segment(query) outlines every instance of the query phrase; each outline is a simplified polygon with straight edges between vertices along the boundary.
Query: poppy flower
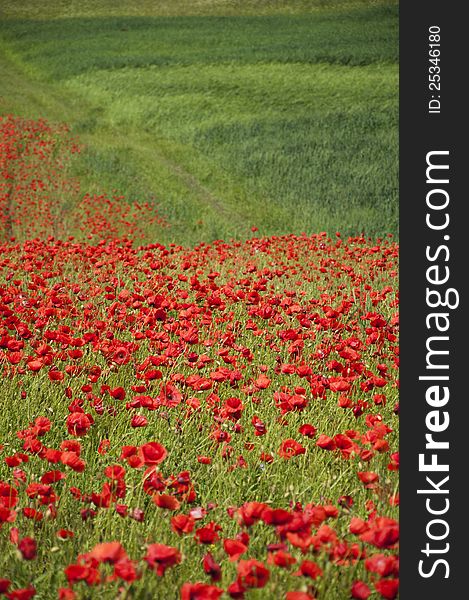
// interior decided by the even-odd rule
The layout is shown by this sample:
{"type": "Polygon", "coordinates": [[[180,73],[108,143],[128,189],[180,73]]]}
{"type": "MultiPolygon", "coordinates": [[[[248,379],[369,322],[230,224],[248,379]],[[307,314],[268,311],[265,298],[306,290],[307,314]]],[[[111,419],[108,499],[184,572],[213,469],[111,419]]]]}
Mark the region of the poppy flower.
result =
{"type": "Polygon", "coordinates": [[[308,560],[304,560],[301,564],[298,571],[293,575],[300,575],[311,578],[313,580],[323,575],[323,571],[315,562],[308,560]]]}
{"type": "Polygon", "coordinates": [[[286,593],[285,600],[315,600],[315,597],[310,594],[306,592],[298,591],[290,591],[286,593]]]}
{"type": "Polygon", "coordinates": [[[168,568],[175,566],[181,562],[181,555],[177,548],[172,547],[161,544],[154,543],[149,545],[144,559],[150,567],[155,571],[158,576],[162,576],[168,568]]]}
{"type": "Polygon", "coordinates": [[[64,540],[69,538],[73,538],[75,534],[74,533],[73,531],[64,529],[60,529],[56,534],[58,538],[64,540]]]}
{"type": "MultiPolygon", "coordinates": [[[[364,519],[352,516],[354,478],[377,490],[383,472],[362,471],[363,465],[379,457],[392,484],[384,486],[380,505],[398,506],[399,498],[390,492],[398,474],[399,456],[391,450],[389,419],[396,423],[399,355],[397,274],[398,246],[395,242],[325,234],[252,237],[242,242],[218,240],[191,248],[145,240],[144,227],[153,238],[158,237],[156,210],[147,203],[83,192],[68,176],[65,129],[4,115],[0,120],[0,161],[3,171],[0,194],[0,227],[11,224],[11,232],[0,245],[6,284],[0,287],[2,376],[18,385],[11,401],[34,401],[32,379],[62,395],[66,429],[55,411],[26,422],[0,451],[6,475],[0,485],[0,523],[7,522],[7,538],[18,555],[43,557],[41,548],[55,544],[85,549],[84,528],[41,527],[45,520],[71,527],[70,511],[96,529],[102,517],[119,534],[131,518],[148,546],[139,556],[129,557],[120,541],[103,541],[65,566],[65,587],[58,589],[61,600],[78,597],[82,586],[93,586],[91,597],[118,593],[141,576],[140,566],[159,575],[182,562],[182,550],[149,539],[155,517],[171,525],[172,535],[185,536],[184,547],[189,561],[197,566],[196,546],[202,547],[199,568],[206,582],[181,580],[182,568],[172,574],[174,593],[186,600],[224,597],[219,582],[226,563],[226,597],[276,596],[269,570],[288,569],[302,580],[298,590],[282,591],[286,600],[312,600],[324,565],[313,557],[326,557],[337,572],[335,591],[356,599],[397,594],[399,522],[377,514],[378,507],[367,500],[364,519]],[[300,502],[295,494],[280,505],[271,504],[272,498],[251,496],[249,470],[272,475],[310,466],[324,449],[330,451],[327,461],[339,474],[336,503],[325,497],[320,504],[300,502]],[[349,588],[341,589],[344,572],[359,567],[369,573],[369,582],[350,580],[349,588]],[[178,441],[191,452],[173,452],[180,472],[168,471],[170,448],[178,441]],[[232,482],[239,485],[237,505],[222,509],[232,482]],[[345,410],[355,417],[356,429],[340,430],[345,410]],[[60,209],[61,200],[76,195],[72,216],[60,209]],[[299,416],[312,412],[329,437],[299,416]],[[165,432],[159,443],[143,434],[151,427],[165,432]],[[35,529],[37,550],[24,536],[23,526],[35,529]],[[221,497],[211,496],[203,480],[213,478],[221,497]],[[200,482],[203,505],[193,505],[181,515],[180,508],[196,501],[200,482]],[[74,238],[63,219],[73,217],[74,238]],[[136,504],[143,488],[145,511],[136,504]],[[195,479],[187,469],[197,459],[195,479]],[[6,214],[5,197],[15,210],[6,214]],[[59,442],[61,429],[71,438],[59,442]],[[258,555],[264,542],[267,560],[258,555]],[[69,480],[62,503],[63,479],[69,480]]],[[[12,589],[14,583],[0,579],[0,592],[15,598],[33,591],[12,589]]],[[[158,595],[156,576],[147,572],[149,594],[158,595]]]]}
{"type": "Polygon", "coordinates": [[[362,482],[367,485],[365,486],[367,487],[371,484],[372,484],[376,483],[379,479],[379,475],[377,473],[371,472],[358,472],[357,475],[361,482],[362,482]]]}
{"type": "Polygon", "coordinates": [[[122,387],[115,387],[117,388],[110,389],[109,392],[112,398],[119,400],[124,400],[126,396],[126,392],[124,388],[122,387]]]}
{"type": "Polygon", "coordinates": [[[261,462],[269,464],[273,462],[274,462],[274,457],[273,455],[268,453],[262,452],[259,457],[261,462]]]}
{"type": "Polygon", "coordinates": [[[27,518],[37,521],[41,521],[44,517],[43,513],[31,507],[24,507],[22,510],[23,515],[27,518]]]}
{"type": "Polygon", "coordinates": [[[210,552],[207,552],[203,559],[203,567],[204,571],[208,574],[213,581],[219,581],[221,578],[221,569],[220,565],[216,562],[210,552]]]}
{"type": "Polygon", "coordinates": [[[70,435],[74,435],[78,437],[82,437],[87,433],[94,421],[91,415],[77,412],[75,412],[70,414],[67,418],[66,423],[68,431],[70,435]]]}
{"type": "Polygon", "coordinates": [[[255,432],[254,432],[256,436],[261,436],[266,434],[267,432],[267,428],[264,422],[256,415],[255,414],[252,418],[251,422],[255,429],[255,432]]]}
{"type": "Polygon", "coordinates": [[[106,439],[103,440],[102,439],[98,447],[98,453],[101,455],[103,455],[107,453],[109,449],[110,445],[110,440],[106,439]]]}
{"type": "Polygon", "coordinates": [[[196,530],[195,535],[198,543],[205,544],[213,544],[219,540],[219,536],[218,532],[221,530],[221,526],[212,521],[205,526],[201,527],[196,530]]]}
{"type": "Polygon", "coordinates": [[[254,501],[244,503],[238,510],[239,523],[247,526],[251,526],[256,522],[261,519],[263,511],[267,508],[266,504],[254,501]]]}
{"type": "Polygon", "coordinates": [[[59,588],[58,592],[58,596],[59,600],[76,600],[76,593],[70,588],[59,588]]]}
{"type": "Polygon", "coordinates": [[[264,389],[268,388],[271,382],[271,378],[270,380],[265,374],[261,373],[255,381],[254,383],[257,388],[260,389],[264,389]]]}
{"type": "Polygon", "coordinates": [[[365,568],[369,571],[377,574],[381,577],[385,577],[391,575],[398,575],[399,571],[399,566],[397,557],[393,555],[386,555],[379,553],[368,557],[365,561],[365,568]]]}
{"type": "Polygon", "coordinates": [[[156,506],[166,509],[174,511],[180,509],[180,503],[175,496],[167,494],[155,494],[152,499],[156,506]]]}
{"type": "Polygon", "coordinates": [[[278,452],[279,456],[285,459],[289,459],[295,456],[306,453],[306,449],[300,444],[294,440],[289,438],[283,441],[278,452]]]}
{"type": "Polygon", "coordinates": [[[369,530],[369,523],[357,517],[352,517],[349,527],[350,532],[357,535],[369,530]]]}
{"type": "Polygon", "coordinates": [[[0,507],[7,508],[13,508],[17,505],[18,501],[18,490],[5,482],[0,482],[0,507]]]}
{"type": "Polygon", "coordinates": [[[353,583],[351,590],[351,597],[356,600],[367,600],[371,594],[371,591],[368,585],[362,581],[358,580],[353,583]]]}
{"type": "Polygon", "coordinates": [[[194,528],[195,524],[194,518],[189,515],[180,514],[171,518],[171,529],[180,535],[183,533],[191,533],[194,528]]]}
{"type": "Polygon", "coordinates": [[[86,467],[86,463],[74,452],[62,452],[60,460],[64,465],[69,467],[73,470],[80,473],[84,471],[86,467]]]}
{"type": "Polygon", "coordinates": [[[237,561],[241,555],[245,553],[249,549],[246,545],[240,541],[235,539],[224,539],[223,544],[225,551],[228,555],[230,561],[237,561]]]}
{"type": "Polygon", "coordinates": [[[41,483],[46,484],[54,483],[63,479],[66,477],[65,473],[59,470],[55,470],[53,471],[49,471],[45,473],[41,476],[41,483]]]}
{"type": "Polygon", "coordinates": [[[114,571],[113,575],[118,578],[128,583],[131,583],[140,578],[140,574],[137,570],[134,561],[132,561],[126,557],[123,557],[114,564],[114,571]]]}
{"type": "Polygon", "coordinates": [[[96,581],[98,575],[97,570],[83,564],[72,564],[67,566],[64,570],[68,583],[72,585],[77,582],[83,580],[96,581]]]}
{"type": "Polygon", "coordinates": [[[316,445],[321,448],[325,450],[334,450],[336,447],[334,440],[328,436],[324,434],[321,434],[316,442],[316,445]]]}
{"type": "Polygon", "coordinates": [[[263,510],[261,518],[266,524],[271,525],[284,525],[291,522],[294,516],[288,511],[284,509],[273,509],[268,507],[263,510]]]}
{"type": "Polygon", "coordinates": [[[239,560],[237,571],[237,579],[243,587],[250,588],[264,588],[270,578],[270,573],[263,563],[255,559],[250,559],[248,560],[239,560]]]}
{"type": "Polygon", "coordinates": [[[150,442],[141,446],[138,450],[138,455],[142,460],[144,465],[150,466],[157,465],[164,461],[167,455],[166,449],[160,444],[156,442],[150,442]]]}
{"type": "Polygon", "coordinates": [[[230,598],[243,600],[245,597],[246,587],[243,586],[241,582],[237,579],[229,585],[226,591],[230,597],[230,598]]]}
{"type": "Polygon", "coordinates": [[[279,567],[284,568],[290,568],[290,566],[296,563],[296,558],[289,553],[283,550],[278,550],[277,552],[269,553],[268,564],[273,564],[279,567]]]}
{"type": "Polygon", "coordinates": [[[140,427],[145,427],[148,423],[148,419],[143,415],[134,415],[131,420],[131,427],[135,428],[140,427]]]}
{"type": "Polygon", "coordinates": [[[302,424],[299,429],[299,433],[305,436],[310,438],[314,437],[317,431],[317,430],[313,425],[309,424],[302,424]]]}
{"type": "Polygon", "coordinates": [[[106,542],[98,544],[93,548],[89,554],[89,556],[99,562],[109,563],[113,564],[122,559],[128,557],[124,549],[120,543],[121,542],[106,542]]]}
{"type": "Polygon", "coordinates": [[[181,586],[180,595],[181,600],[217,600],[223,594],[223,590],[215,586],[201,582],[191,583],[186,582],[181,586]]]}
{"type": "Polygon", "coordinates": [[[387,578],[385,579],[381,579],[373,584],[375,588],[381,596],[387,600],[393,600],[397,597],[399,590],[399,579],[395,578],[387,578]]]}
{"type": "Polygon", "coordinates": [[[29,600],[36,595],[36,590],[32,585],[27,588],[23,588],[12,591],[6,593],[6,597],[10,600],[29,600]]]}
{"type": "Polygon", "coordinates": [[[396,544],[399,539],[399,525],[395,520],[384,517],[378,517],[370,522],[367,530],[360,534],[360,539],[365,542],[369,543],[381,549],[387,548],[391,548],[396,544]]]}
{"type": "Polygon", "coordinates": [[[20,539],[18,543],[18,548],[21,553],[23,559],[28,560],[32,560],[36,558],[37,554],[37,542],[33,538],[29,537],[25,537],[20,539]]]}

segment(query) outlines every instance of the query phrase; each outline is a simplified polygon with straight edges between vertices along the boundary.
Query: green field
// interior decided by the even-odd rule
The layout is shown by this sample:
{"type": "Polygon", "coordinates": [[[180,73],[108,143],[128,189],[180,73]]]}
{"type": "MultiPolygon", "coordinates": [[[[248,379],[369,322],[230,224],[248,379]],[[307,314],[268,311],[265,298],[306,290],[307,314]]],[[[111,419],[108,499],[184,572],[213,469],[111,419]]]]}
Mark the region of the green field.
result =
{"type": "Polygon", "coordinates": [[[381,0],[0,0],[0,507],[0,597],[27,600],[228,600],[397,600],[399,580],[399,395],[398,242],[383,236],[398,233],[398,4],[381,0]]]}
{"type": "Polygon", "coordinates": [[[130,199],[155,199],[164,217],[173,224],[158,241],[188,243],[219,238],[244,238],[253,224],[266,234],[321,231],[370,234],[397,233],[398,159],[398,23],[396,2],[142,2],[47,2],[11,2],[0,0],[0,77],[2,81],[0,111],[67,122],[86,148],[73,166],[73,174],[79,177],[83,191],[110,193],[116,190],[130,199]]]}

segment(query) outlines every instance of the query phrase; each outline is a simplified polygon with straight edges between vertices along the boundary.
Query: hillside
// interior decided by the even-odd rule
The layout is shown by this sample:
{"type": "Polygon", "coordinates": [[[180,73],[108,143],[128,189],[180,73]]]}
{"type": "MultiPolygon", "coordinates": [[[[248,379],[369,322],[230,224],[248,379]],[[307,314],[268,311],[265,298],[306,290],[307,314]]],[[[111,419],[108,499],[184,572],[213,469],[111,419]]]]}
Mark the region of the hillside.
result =
{"type": "Polygon", "coordinates": [[[37,2],[1,3],[4,18],[0,26],[2,85],[0,111],[67,123],[85,148],[71,167],[84,192],[116,193],[130,200],[154,201],[165,218],[174,225],[163,240],[190,244],[201,240],[243,238],[253,224],[267,235],[302,231],[373,235],[397,234],[397,109],[398,93],[397,6],[393,3],[351,3],[259,2],[139,3],[139,17],[132,3],[99,3],[91,15],[91,3],[49,2],[45,11],[37,2]],[[193,14],[185,15],[189,3],[193,14]]]}

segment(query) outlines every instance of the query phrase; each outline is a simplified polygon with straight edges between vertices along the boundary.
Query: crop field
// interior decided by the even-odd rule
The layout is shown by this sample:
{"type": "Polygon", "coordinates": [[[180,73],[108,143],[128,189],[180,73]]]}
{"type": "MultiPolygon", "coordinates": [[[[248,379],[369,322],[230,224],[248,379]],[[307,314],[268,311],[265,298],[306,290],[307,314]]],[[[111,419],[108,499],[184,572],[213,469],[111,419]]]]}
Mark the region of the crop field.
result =
{"type": "Polygon", "coordinates": [[[115,190],[127,198],[154,201],[173,226],[164,241],[188,243],[247,236],[246,217],[267,235],[319,231],[372,235],[397,234],[397,98],[397,11],[393,5],[360,3],[347,10],[311,10],[307,13],[225,16],[87,16],[65,17],[61,19],[40,18],[33,10],[27,19],[29,4],[0,24],[0,48],[4,50],[2,109],[68,123],[88,147],[73,167],[88,191],[115,190]]]}
{"type": "Polygon", "coordinates": [[[0,598],[23,600],[229,600],[394,600],[399,588],[399,256],[397,221],[397,5],[393,2],[166,1],[0,1],[0,598]]]}

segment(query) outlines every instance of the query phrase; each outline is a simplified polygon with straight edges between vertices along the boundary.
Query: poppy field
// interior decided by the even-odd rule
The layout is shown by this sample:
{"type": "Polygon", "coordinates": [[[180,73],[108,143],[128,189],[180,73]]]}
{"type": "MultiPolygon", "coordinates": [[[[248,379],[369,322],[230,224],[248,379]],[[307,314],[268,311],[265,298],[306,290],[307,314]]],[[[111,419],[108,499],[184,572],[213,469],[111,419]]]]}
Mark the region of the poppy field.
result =
{"type": "Polygon", "coordinates": [[[368,600],[399,598],[399,245],[397,235],[397,2],[393,0],[204,0],[22,1],[0,1],[0,599],[34,600],[368,600]]]}
{"type": "Polygon", "coordinates": [[[68,164],[81,150],[80,140],[64,126],[8,115],[0,117],[0,217],[3,238],[0,247],[0,366],[2,373],[0,458],[0,596],[12,599],[161,598],[190,600],[283,598],[287,600],[397,598],[399,549],[398,245],[391,236],[380,238],[329,236],[325,233],[266,236],[254,222],[248,240],[201,242],[193,247],[154,241],[172,225],[150,204],[130,202],[121,196],[87,194],[69,174],[68,164]]]}

